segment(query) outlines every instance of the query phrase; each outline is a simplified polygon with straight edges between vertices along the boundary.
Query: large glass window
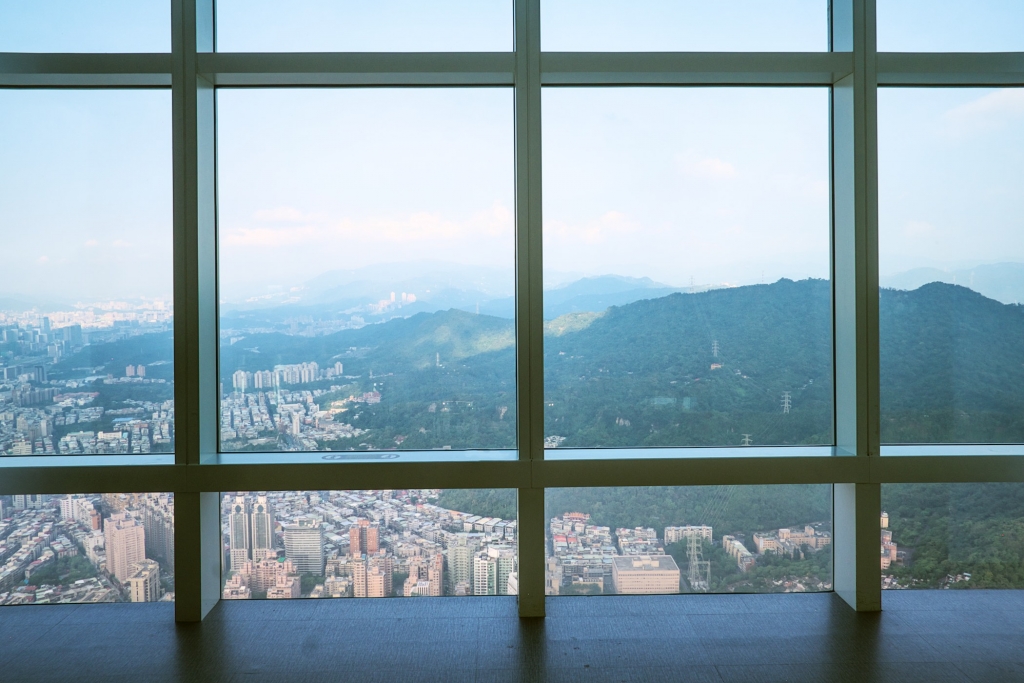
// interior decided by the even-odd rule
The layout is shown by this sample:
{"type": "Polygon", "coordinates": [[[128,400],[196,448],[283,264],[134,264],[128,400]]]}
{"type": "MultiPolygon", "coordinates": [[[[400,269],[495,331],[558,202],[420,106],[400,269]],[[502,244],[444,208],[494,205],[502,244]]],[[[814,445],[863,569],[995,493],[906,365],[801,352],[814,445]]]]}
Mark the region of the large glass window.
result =
{"type": "Polygon", "coordinates": [[[1024,49],[1024,6],[1016,0],[877,0],[877,42],[879,51],[898,52],[955,52],[1016,51],[1024,49]]]}
{"type": "Polygon", "coordinates": [[[832,589],[832,508],[831,487],[827,485],[747,486],[566,488],[548,489],[544,497],[548,523],[546,543],[546,590],[548,595],[813,592],[832,589]]]}
{"type": "Polygon", "coordinates": [[[223,571],[223,599],[355,598],[514,595],[518,593],[517,520],[515,490],[453,490],[233,492],[222,495],[223,571]]]}
{"type": "Polygon", "coordinates": [[[7,455],[143,454],[173,449],[174,431],[172,319],[172,244],[171,99],[168,91],[42,90],[0,90],[0,223],[3,227],[4,258],[0,274],[0,453],[7,455]]]}
{"type": "Polygon", "coordinates": [[[169,493],[108,493],[55,495],[31,494],[0,496],[0,605],[174,601],[174,495],[169,493]]]}
{"type": "Polygon", "coordinates": [[[376,0],[370,3],[351,0],[304,0],[283,4],[269,0],[217,0],[217,50],[237,52],[311,52],[334,51],[362,52],[387,51],[407,52],[428,51],[511,51],[513,31],[513,0],[443,0],[428,3],[414,0],[376,0]]]}
{"type": "Polygon", "coordinates": [[[828,92],[820,89],[576,88],[544,91],[545,436],[548,447],[728,446],[832,443],[832,355],[828,133],[828,92]]]}
{"type": "Polygon", "coordinates": [[[882,484],[881,545],[882,589],[959,589],[982,588],[1019,589],[1024,587],[1024,486],[1018,483],[960,483],[956,484],[882,484]]]}
{"type": "Polygon", "coordinates": [[[822,51],[828,50],[828,4],[823,0],[778,0],[768,3],[751,0],[736,0],[726,3],[704,2],[697,0],[542,0],[542,48],[547,51],[822,51]]]}
{"type": "Polygon", "coordinates": [[[1024,89],[885,89],[879,92],[879,234],[881,402],[883,443],[1024,443],[1024,308],[1024,195],[1020,190],[1024,165],[1024,89]]]}
{"type": "Polygon", "coordinates": [[[350,89],[342,90],[226,90],[219,93],[219,198],[221,331],[221,447],[226,451],[513,448],[515,444],[514,263],[512,91],[508,89],[350,89]]]}
{"type": "Polygon", "coordinates": [[[12,0],[0,3],[0,52],[80,52],[84,53],[141,52],[171,52],[171,0],[93,0],[89,2],[78,0],[46,0],[42,2],[23,2],[12,0]]]}

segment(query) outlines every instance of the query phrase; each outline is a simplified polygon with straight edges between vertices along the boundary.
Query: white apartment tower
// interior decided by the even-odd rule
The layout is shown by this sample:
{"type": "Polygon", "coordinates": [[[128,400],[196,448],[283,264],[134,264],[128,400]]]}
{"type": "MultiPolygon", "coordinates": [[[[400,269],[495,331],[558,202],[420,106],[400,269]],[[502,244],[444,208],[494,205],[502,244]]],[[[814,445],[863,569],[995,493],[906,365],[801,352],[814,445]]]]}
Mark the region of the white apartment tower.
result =
{"type": "Polygon", "coordinates": [[[324,530],[319,520],[303,517],[296,520],[294,524],[284,524],[284,541],[286,558],[293,563],[299,573],[324,576],[324,530]]]}

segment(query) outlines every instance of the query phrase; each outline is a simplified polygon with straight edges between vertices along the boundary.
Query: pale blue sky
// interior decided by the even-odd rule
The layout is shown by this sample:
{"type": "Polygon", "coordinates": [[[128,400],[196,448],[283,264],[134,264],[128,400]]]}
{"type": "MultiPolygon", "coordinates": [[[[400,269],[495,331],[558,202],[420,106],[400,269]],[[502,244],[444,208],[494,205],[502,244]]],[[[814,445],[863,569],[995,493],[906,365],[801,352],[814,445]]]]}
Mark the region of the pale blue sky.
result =
{"type": "Polygon", "coordinates": [[[880,273],[882,277],[917,267],[968,268],[978,264],[1005,261],[1024,261],[1024,89],[952,88],[886,88],[879,91],[879,231],[880,273]]]}
{"type": "MultiPolygon", "coordinates": [[[[766,279],[827,275],[827,91],[823,89],[550,89],[544,95],[546,267],[562,271],[646,275],[675,284],[766,279]]],[[[225,289],[296,285],[325,269],[415,258],[439,258],[511,269],[513,123],[511,89],[357,90],[223,91],[220,96],[220,189],[225,289]]],[[[9,258],[0,277],[0,292],[91,297],[170,295],[170,97],[168,91],[0,91],[0,229],[9,258]]],[[[879,112],[883,270],[1024,257],[1011,235],[1021,235],[1019,186],[1024,129],[1020,90],[882,91],[879,112]]],[[[267,0],[220,0],[219,45],[234,50],[508,50],[512,47],[511,2],[491,0],[344,2],[297,1],[286,6],[267,0]]],[[[542,9],[544,49],[825,50],[827,4],[822,0],[656,1],[546,0],[542,9]]],[[[168,51],[170,4],[165,0],[0,0],[0,51],[168,51]]],[[[1024,3],[1017,0],[958,1],[878,0],[880,50],[1024,49],[1024,3]]]]}

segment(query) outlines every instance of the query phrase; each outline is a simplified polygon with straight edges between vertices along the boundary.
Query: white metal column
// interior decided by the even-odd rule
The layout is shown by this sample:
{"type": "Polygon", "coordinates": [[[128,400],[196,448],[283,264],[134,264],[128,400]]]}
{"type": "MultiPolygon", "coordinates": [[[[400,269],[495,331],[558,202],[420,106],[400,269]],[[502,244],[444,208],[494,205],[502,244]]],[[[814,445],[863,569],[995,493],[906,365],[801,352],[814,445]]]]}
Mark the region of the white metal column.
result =
{"type": "MultiPolygon", "coordinates": [[[[544,395],[543,346],[543,281],[541,173],[540,0],[515,0],[515,105],[517,314],[516,319],[518,434],[519,458],[532,464],[543,459],[544,395]]],[[[537,478],[531,475],[531,487],[518,489],[519,615],[525,617],[544,617],[545,576],[545,527],[544,490],[534,485],[537,478]]]]}
{"type": "MultiPolygon", "coordinates": [[[[215,460],[217,448],[217,331],[215,197],[215,130],[214,89],[197,77],[197,51],[213,51],[213,0],[174,0],[172,17],[174,70],[172,80],[174,185],[174,267],[175,433],[176,463],[187,467],[215,460]]],[[[175,490],[175,612],[177,621],[200,621],[220,598],[221,547],[218,491],[195,491],[186,476],[184,489],[175,490]]]]}
{"type": "MultiPolygon", "coordinates": [[[[875,34],[874,0],[838,0],[832,4],[832,50],[854,53],[853,72],[833,85],[832,108],[834,342],[835,372],[835,417],[837,457],[868,460],[879,457],[879,418],[877,192],[875,34]]],[[[881,610],[879,542],[880,484],[837,481],[834,485],[834,584],[837,594],[859,611],[881,610]]]]}

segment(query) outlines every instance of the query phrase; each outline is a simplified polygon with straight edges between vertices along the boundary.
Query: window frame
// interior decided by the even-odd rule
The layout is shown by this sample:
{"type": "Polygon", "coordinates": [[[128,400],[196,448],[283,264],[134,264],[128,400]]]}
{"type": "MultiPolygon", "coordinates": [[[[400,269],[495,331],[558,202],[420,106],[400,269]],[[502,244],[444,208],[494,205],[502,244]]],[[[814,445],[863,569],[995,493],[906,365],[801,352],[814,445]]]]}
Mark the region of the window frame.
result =
{"type": "Polygon", "coordinates": [[[829,53],[618,52],[586,53],[541,52],[540,0],[515,0],[513,53],[216,53],[213,0],[171,0],[171,54],[54,54],[0,53],[0,88],[171,88],[173,148],[176,450],[174,456],[0,457],[0,494],[145,491],[174,491],[176,511],[176,620],[199,622],[220,598],[220,491],[243,490],[429,488],[517,488],[519,505],[520,615],[544,616],[545,487],[829,483],[834,485],[834,590],[856,610],[881,610],[877,539],[881,483],[928,482],[1024,482],[1024,445],[999,447],[960,445],[914,446],[913,457],[894,457],[900,448],[879,444],[877,88],[884,86],[1024,86],[1024,53],[877,53],[875,0],[831,0],[829,53]],[[515,90],[517,459],[422,462],[287,461],[285,457],[220,458],[217,448],[219,430],[216,199],[216,87],[359,86],[418,87],[510,86],[515,90]],[[836,442],[831,455],[804,456],[795,448],[773,447],[769,456],[745,457],[742,449],[687,449],[686,457],[616,458],[553,460],[544,459],[541,105],[542,86],[820,86],[831,88],[832,254],[836,442]]]}

